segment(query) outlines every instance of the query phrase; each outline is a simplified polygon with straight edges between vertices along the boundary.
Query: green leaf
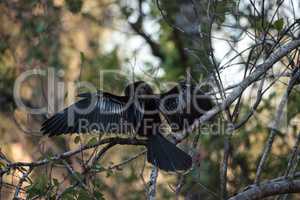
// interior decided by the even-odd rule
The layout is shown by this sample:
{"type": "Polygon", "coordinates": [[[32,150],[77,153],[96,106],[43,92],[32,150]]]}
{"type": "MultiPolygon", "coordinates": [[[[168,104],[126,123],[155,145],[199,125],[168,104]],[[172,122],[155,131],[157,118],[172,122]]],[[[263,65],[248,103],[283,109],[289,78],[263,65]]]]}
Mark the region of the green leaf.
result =
{"type": "Polygon", "coordinates": [[[27,193],[29,198],[31,198],[38,195],[38,196],[42,196],[46,193],[47,189],[47,183],[48,185],[47,177],[44,175],[40,175],[42,176],[38,176],[34,182],[29,186],[26,189],[27,193]]]}
{"type": "Polygon", "coordinates": [[[81,64],[83,64],[85,59],[85,56],[83,52],[80,52],[80,56],[81,64]]]}
{"type": "Polygon", "coordinates": [[[78,196],[77,200],[85,200],[94,199],[92,198],[91,198],[89,194],[87,193],[89,192],[84,191],[86,190],[80,189],[78,192],[79,195],[78,196]]]}
{"type": "Polygon", "coordinates": [[[98,141],[96,137],[91,138],[88,142],[87,145],[91,145],[89,146],[95,145],[98,141]]]}
{"type": "Polygon", "coordinates": [[[99,188],[102,186],[102,183],[99,179],[95,178],[92,182],[92,183],[94,187],[99,188]]]}
{"type": "Polygon", "coordinates": [[[105,199],[102,193],[98,191],[94,191],[94,196],[95,196],[97,200],[105,200],[105,199]]]}
{"type": "Polygon", "coordinates": [[[36,31],[37,33],[41,33],[45,31],[46,30],[46,26],[44,22],[41,22],[37,24],[36,31]]]}
{"type": "Polygon", "coordinates": [[[55,178],[52,179],[54,185],[57,186],[59,185],[59,181],[55,178]]]}
{"type": "Polygon", "coordinates": [[[282,18],[281,18],[277,20],[273,23],[273,26],[276,30],[281,31],[283,28],[284,23],[284,19],[282,18]]]}
{"type": "Polygon", "coordinates": [[[83,1],[81,0],[66,0],[66,4],[68,8],[71,12],[76,14],[76,13],[80,12],[83,4],[83,1]]]}
{"type": "Polygon", "coordinates": [[[84,178],[82,174],[78,172],[74,172],[74,175],[73,173],[71,177],[72,181],[77,182],[78,181],[82,181],[83,179],[84,178]]]}
{"type": "Polygon", "coordinates": [[[113,175],[113,171],[111,170],[107,170],[106,178],[107,177],[109,177],[113,175]]]}
{"type": "Polygon", "coordinates": [[[99,164],[96,164],[92,167],[93,171],[94,171],[98,173],[101,172],[105,171],[105,168],[103,167],[99,164]]]}
{"type": "Polygon", "coordinates": [[[64,200],[75,200],[76,191],[75,188],[71,187],[70,187],[65,190],[63,192],[61,196],[61,199],[64,200]]]}
{"type": "Polygon", "coordinates": [[[74,140],[74,143],[77,144],[80,142],[80,136],[76,136],[74,140]]]}
{"type": "Polygon", "coordinates": [[[262,25],[268,23],[266,21],[261,19],[257,19],[256,21],[255,19],[254,28],[259,31],[264,31],[264,26],[262,25]]]}
{"type": "Polygon", "coordinates": [[[0,168],[4,168],[6,166],[4,162],[2,161],[0,161],[0,168]]]}

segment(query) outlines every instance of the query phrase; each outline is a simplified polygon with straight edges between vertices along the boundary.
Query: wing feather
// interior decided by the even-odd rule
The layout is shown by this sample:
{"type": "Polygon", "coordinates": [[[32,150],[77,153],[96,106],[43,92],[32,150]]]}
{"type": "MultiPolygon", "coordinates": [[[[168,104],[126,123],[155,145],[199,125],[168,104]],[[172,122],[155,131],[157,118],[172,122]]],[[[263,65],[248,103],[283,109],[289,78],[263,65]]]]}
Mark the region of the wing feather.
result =
{"type": "Polygon", "coordinates": [[[61,111],[55,114],[44,122],[41,129],[42,132],[50,136],[71,133],[85,133],[93,130],[104,133],[130,133],[135,132],[135,126],[138,120],[142,120],[143,111],[134,108],[134,104],[128,106],[128,98],[124,96],[117,96],[109,93],[99,92],[97,93],[85,93],[78,96],[83,98],[61,111]]]}

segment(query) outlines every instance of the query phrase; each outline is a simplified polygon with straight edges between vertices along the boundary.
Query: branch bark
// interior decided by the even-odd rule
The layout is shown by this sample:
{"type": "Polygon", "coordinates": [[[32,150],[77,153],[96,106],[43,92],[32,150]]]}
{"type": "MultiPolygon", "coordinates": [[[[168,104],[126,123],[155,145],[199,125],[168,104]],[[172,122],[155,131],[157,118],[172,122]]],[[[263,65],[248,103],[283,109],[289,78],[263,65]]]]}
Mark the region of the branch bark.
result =
{"type": "Polygon", "coordinates": [[[263,199],[263,198],[277,195],[281,194],[292,193],[299,193],[300,191],[300,180],[293,180],[293,181],[286,179],[279,181],[271,181],[267,183],[259,185],[260,186],[255,185],[251,186],[250,189],[244,191],[239,193],[236,195],[228,199],[229,200],[256,200],[263,199]]]}

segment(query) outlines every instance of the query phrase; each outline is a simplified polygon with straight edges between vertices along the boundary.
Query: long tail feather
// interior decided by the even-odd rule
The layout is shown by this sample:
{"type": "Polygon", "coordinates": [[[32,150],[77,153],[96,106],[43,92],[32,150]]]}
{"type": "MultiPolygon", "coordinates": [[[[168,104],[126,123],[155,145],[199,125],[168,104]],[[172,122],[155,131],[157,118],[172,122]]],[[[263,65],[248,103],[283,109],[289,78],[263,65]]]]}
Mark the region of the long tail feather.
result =
{"type": "Polygon", "coordinates": [[[180,149],[174,144],[169,141],[164,137],[160,134],[156,134],[149,137],[149,140],[147,146],[148,150],[147,157],[148,162],[149,162],[161,169],[167,171],[186,170],[190,168],[192,164],[192,158],[186,153],[180,149]]]}

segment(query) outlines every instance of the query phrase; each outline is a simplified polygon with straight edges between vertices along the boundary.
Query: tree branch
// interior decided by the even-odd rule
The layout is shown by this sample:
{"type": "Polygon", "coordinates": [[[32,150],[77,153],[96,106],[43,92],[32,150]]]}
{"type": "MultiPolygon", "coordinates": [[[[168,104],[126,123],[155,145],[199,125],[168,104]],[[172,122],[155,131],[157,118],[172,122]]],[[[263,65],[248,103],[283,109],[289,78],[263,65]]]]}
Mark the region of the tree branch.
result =
{"type": "Polygon", "coordinates": [[[233,90],[224,100],[223,102],[216,106],[212,109],[208,111],[193,123],[193,125],[189,127],[189,128],[182,132],[178,132],[173,134],[174,139],[178,142],[179,142],[184,139],[187,135],[189,133],[198,128],[202,124],[207,121],[211,119],[219,113],[224,110],[232,104],[244,91],[247,88],[254,82],[258,79],[270,69],[271,69],[274,64],[293,50],[300,46],[300,39],[295,40],[291,41],[290,42],[280,47],[275,51],[270,56],[265,62],[261,64],[256,66],[256,69],[235,88],[233,90]]]}
{"type": "Polygon", "coordinates": [[[150,177],[149,187],[148,194],[148,200],[155,200],[156,198],[155,199],[156,193],[156,186],[158,174],[158,168],[155,166],[153,166],[150,177]]]}
{"type": "Polygon", "coordinates": [[[278,107],[275,118],[271,125],[271,131],[268,139],[264,149],[258,166],[256,175],[255,179],[255,183],[259,183],[260,179],[260,176],[262,172],[264,165],[271,150],[273,142],[277,133],[279,132],[279,126],[280,122],[282,119],[283,110],[288,100],[289,95],[291,92],[294,86],[297,82],[297,81],[300,76],[300,69],[299,71],[297,67],[296,69],[296,73],[294,73],[293,77],[290,79],[289,84],[286,91],[283,96],[278,107]]]}
{"type": "MultiPolygon", "coordinates": [[[[80,148],[74,150],[68,151],[64,153],[53,156],[49,158],[36,161],[32,162],[17,162],[9,164],[8,164],[6,168],[16,168],[21,166],[25,166],[34,167],[44,165],[50,162],[55,161],[62,159],[64,159],[86,150],[97,147],[97,146],[109,143],[124,145],[146,145],[147,141],[148,140],[143,139],[129,138],[111,137],[113,138],[106,138],[99,141],[95,144],[89,145],[88,144],[80,147],[80,148]]],[[[7,172],[5,170],[0,170],[0,174],[7,172]]]]}
{"type": "Polygon", "coordinates": [[[277,181],[273,180],[267,183],[262,184],[258,186],[259,185],[252,185],[249,189],[239,193],[232,197],[228,199],[230,200],[256,200],[263,199],[263,198],[277,195],[281,194],[292,193],[299,193],[300,191],[300,180],[293,180],[283,179],[285,180],[277,181]]]}

